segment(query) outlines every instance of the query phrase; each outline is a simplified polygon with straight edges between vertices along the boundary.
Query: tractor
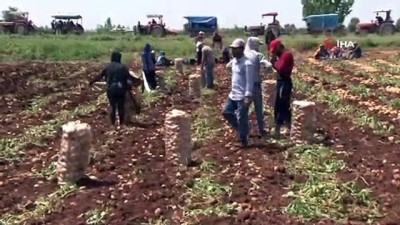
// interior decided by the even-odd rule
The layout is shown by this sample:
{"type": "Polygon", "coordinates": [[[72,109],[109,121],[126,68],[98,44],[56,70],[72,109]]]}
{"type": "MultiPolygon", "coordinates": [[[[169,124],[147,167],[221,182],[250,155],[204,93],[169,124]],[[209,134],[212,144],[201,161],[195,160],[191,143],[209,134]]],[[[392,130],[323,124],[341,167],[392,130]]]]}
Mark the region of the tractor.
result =
{"type": "Polygon", "coordinates": [[[251,36],[255,36],[264,35],[267,30],[273,30],[273,31],[277,36],[281,36],[280,35],[282,28],[280,25],[279,21],[275,18],[279,15],[278,14],[277,12],[272,12],[268,13],[262,14],[262,18],[271,16],[272,18],[273,16],[272,22],[267,24],[267,26],[261,23],[260,25],[254,26],[250,26],[247,28],[246,26],[245,32],[249,33],[251,36]]]}
{"type": "Polygon", "coordinates": [[[56,15],[52,16],[53,20],[51,23],[51,28],[52,26],[53,33],[58,35],[61,34],[75,34],[79,35],[84,33],[84,29],[82,26],[82,16],[78,15],[56,15]],[[75,24],[73,20],[77,20],[75,22],[75,24]]]}
{"type": "Polygon", "coordinates": [[[0,20],[0,30],[4,32],[10,33],[14,33],[22,35],[26,35],[35,32],[36,29],[32,21],[28,19],[29,12],[12,12],[10,18],[6,18],[5,20],[0,20]]]}
{"type": "Polygon", "coordinates": [[[176,35],[177,33],[173,31],[166,29],[165,24],[164,22],[163,24],[163,15],[155,14],[151,14],[153,15],[147,15],[147,18],[152,20],[145,25],[142,25],[139,21],[136,27],[135,25],[133,31],[136,36],[138,34],[143,35],[151,35],[155,37],[163,37],[167,35],[176,35]],[[154,20],[158,17],[158,21],[154,20]]]}
{"type": "Polygon", "coordinates": [[[381,35],[392,35],[395,33],[396,29],[394,22],[390,15],[391,14],[391,10],[382,10],[380,11],[375,11],[376,15],[376,21],[372,21],[369,23],[359,23],[356,28],[356,34],[360,34],[377,33],[381,35]],[[386,13],[386,16],[384,20],[380,15],[380,13],[386,13]]]}

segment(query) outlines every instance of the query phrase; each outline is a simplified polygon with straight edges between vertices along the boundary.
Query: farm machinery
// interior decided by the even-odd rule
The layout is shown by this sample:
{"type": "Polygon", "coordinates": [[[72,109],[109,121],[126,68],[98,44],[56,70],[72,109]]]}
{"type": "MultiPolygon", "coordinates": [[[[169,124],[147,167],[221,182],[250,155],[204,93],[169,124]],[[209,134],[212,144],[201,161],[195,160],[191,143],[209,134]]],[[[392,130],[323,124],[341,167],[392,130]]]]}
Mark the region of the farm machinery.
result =
{"type": "Polygon", "coordinates": [[[35,32],[36,29],[33,23],[28,17],[29,13],[27,12],[10,12],[10,14],[9,18],[5,18],[4,20],[0,20],[0,30],[1,30],[8,33],[14,33],[22,35],[26,35],[35,32]]]}
{"type": "Polygon", "coordinates": [[[262,24],[254,26],[250,26],[245,29],[245,33],[246,32],[252,36],[254,36],[265,35],[266,31],[272,31],[276,36],[280,36],[282,28],[280,25],[279,21],[275,18],[279,15],[278,14],[277,12],[272,12],[268,13],[262,14],[262,19],[264,19],[266,17],[272,17],[272,22],[267,24],[267,25],[262,24]]]}
{"type": "Polygon", "coordinates": [[[330,13],[332,14],[327,14],[309,15],[302,19],[306,22],[307,29],[307,33],[315,35],[317,35],[325,32],[332,33],[340,34],[345,32],[345,27],[341,24],[339,22],[339,15],[335,13],[330,13]]]}
{"type": "Polygon", "coordinates": [[[189,35],[193,37],[197,35],[199,31],[203,31],[206,34],[213,34],[216,30],[217,32],[218,26],[217,17],[213,16],[185,16],[184,18],[188,21],[185,25],[184,23],[184,28],[185,32],[189,33],[189,35]]]}
{"type": "Polygon", "coordinates": [[[152,20],[145,25],[142,25],[139,20],[137,26],[134,26],[133,31],[136,36],[138,34],[143,35],[151,35],[155,37],[163,37],[167,35],[174,35],[178,34],[174,31],[166,29],[165,23],[163,23],[163,15],[155,14],[150,14],[152,15],[147,15],[147,18],[152,20]],[[155,20],[158,19],[158,21],[155,20]]]}
{"type": "Polygon", "coordinates": [[[381,35],[392,35],[395,33],[396,29],[395,24],[394,26],[394,21],[391,17],[391,10],[382,10],[380,11],[375,11],[376,15],[376,20],[369,23],[359,23],[356,28],[356,34],[360,34],[377,33],[381,35]],[[384,19],[380,16],[381,12],[386,14],[385,19],[384,19]]]}
{"type": "Polygon", "coordinates": [[[51,22],[51,26],[54,34],[77,34],[79,35],[84,33],[84,29],[82,26],[82,16],[78,15],[54,15],[53,17],[52,15],[53,21],[51,22]]]}

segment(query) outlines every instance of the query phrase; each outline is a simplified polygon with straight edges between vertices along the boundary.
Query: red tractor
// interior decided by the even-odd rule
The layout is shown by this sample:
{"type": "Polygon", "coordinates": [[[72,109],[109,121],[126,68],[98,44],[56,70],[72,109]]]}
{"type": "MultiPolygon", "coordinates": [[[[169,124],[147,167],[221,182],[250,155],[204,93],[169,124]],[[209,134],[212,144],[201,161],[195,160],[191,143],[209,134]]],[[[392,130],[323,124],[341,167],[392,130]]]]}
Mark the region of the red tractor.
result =
{"type": "Polygon", "coordinates": [[[248,27],[245,31],[251,35],[251,36],[255,36],[264,35],[266,30],[271,29],[273,29],[277,34],[280,33],[281,29],[282,29],[279,22],[276,18],[278,15],[278,13],[276,12],[272,12],[268,13],[262,14],[262,18],[271,16],[272,18],[272,22],[267,25],[261,23],[260,25],[252,26],[248,27]]]}
{"type": "Polygon", "coordinates": [[[14,33],[22,35],[25,35],[31,33],[35,31],[35,27],[32,21],[28,19],[29,12],[13,12],[11,13],[10,14],[10,18],[6,18],[5,20],[0,20],[0,30],[1,30],[8,33],[14,33]]]}
{"type": "Polygon", "coordinates": [[[369,23],[359,23],[356,28],[356,34],[360,34],[377,33],[381,35],[392,35],[395,33],[396,29],[394,22],[390,15],[391,14],[391,10],[383,10],[379,11],[375,11],[376,15],[376,20],[369,23]],[[384,20],[380,15],[380,13],[386,13],[386,16],[384,20]]]}
{"type": "Polygon", "coordinates": [[[165,23],[163,23],[163,15],[155,14],[150,14],[152,15],[147,15],[147,18],[152,20],[147,22],[149,23],[144,25],[139,22],[138,22],[137,26],[134,26],[134,34],[147,35],[151,35],[155,37],[163,37],[167,35],[175,35],[178,33],[177,32],[170,30],[166,28],[165,23]],[[158,21],[154,20],[158,17],[158,21]]]}

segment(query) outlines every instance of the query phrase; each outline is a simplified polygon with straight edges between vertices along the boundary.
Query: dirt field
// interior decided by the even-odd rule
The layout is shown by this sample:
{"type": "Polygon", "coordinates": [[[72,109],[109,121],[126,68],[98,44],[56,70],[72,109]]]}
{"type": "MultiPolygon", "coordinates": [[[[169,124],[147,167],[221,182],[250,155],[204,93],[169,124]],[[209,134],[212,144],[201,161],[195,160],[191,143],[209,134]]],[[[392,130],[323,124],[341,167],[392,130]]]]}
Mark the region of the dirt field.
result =
{"type": "MultiPolygon", "coordinates": [[[[87,86],[88,77],[92,77],[100,71],[102,65],[87,63],[44,63],[0,64],[0,130],[2,138],[0,144],[0,224],[86,224],[133,225],[150,224],[154,225],[171,224],[237,225],[298,224],[340,224],[340,219],[349,224],[400,224],[400,153],[398,148],[400,129],[400,92],[396,88],[400,82],[400,63],[391,52],[368,52],[365,58],[356,61],[316,62],[303,55],[297,55],[297,66],[293,77],[295,85],[295,99],[308,99],[316,102],[317,128],[318,134],[331,152],[327,161],[305,159],[304,149],[319,149],[311,146],[294,147],[283,140],[259,141],[248,150],[239,150],[232,147],[236,139],[232,130],[225,124],[220,115],[221,108],[227,97],[230,86],[230,74],[222,67],[217,68],[217,87],[215,91],[204,91],[201,104],[193,103],[187,98],[188,76],[195,68],[186,68],[184,76],[175,76],[171,94],[146,97],[154,106],[147,106],[135,125],[116,131],[109,125],[107,102],[100,84],[92,88],[87,86]],[[60,143],[60,126],[68,121],[78,119],[92,125],[94,136],[91,165],[87,173],[99,181],[79,186],[58,187],[54,177],[57,153],[60,143]],[[194,118],[193,133],[199,144],[194,154],[199,164],[187,169],[173,168],[172,164],[164,159],[163,125],[166,112],[174,108],[190,112],[194,118]],[[320,172],[332,174],[328,176],[318,174],[319,183],[310,179],[313,167],[330,165],[334,160],[342,165],[339,170],[327,169],[320,172]],[[309,212],[314,203],[322,209],[339,207],[336,211],[309,212]],[[313,194],[306,194],[309,183],[311,188],[321,188],[313,194]]],[[[271,109],[266,105],[267,117],[271,120],[271,109]]]]}

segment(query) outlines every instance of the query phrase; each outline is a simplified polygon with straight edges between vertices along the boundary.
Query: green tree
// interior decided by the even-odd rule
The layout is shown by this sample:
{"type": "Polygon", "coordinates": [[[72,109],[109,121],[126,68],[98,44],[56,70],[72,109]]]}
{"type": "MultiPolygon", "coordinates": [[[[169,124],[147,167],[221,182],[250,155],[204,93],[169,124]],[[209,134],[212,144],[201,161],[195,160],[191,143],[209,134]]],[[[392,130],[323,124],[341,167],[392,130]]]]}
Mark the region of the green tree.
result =
{"type": "Polygon", "coordinates": [[[361,22],[360,21],[359,18],[355,17],[351,18],[351,19],[348,25],[348,30],[351,32],[355,32],[356,30],[357,24],[361,22]]]}
{"type": "Polygon", "coordinates": [[[111,19],[112,18],[108,17],[105,23],[104,28],[110,30],[113,28],[112,21],[111,23],[111,19]]]}
{"type": "Polygon", "coordinates": [[[4,21],[11,22],[9,21],[14,21],[16,17],[16,15],[19,11],[17,7],[9,7],[8,10],[6,10],[2,11],[2,16],[4,21]]]}
{"type": "Polygon", "coordinates": [[[346,16],[348,16],[352,11],[351,9],[354,3],[354,0],[301,0],[301,2],[303,6],[303,17],[305,17],[309,15],[314,15],[332,13],[337,13],[339,16],[339,23],[343,23],[346,16]]]}

